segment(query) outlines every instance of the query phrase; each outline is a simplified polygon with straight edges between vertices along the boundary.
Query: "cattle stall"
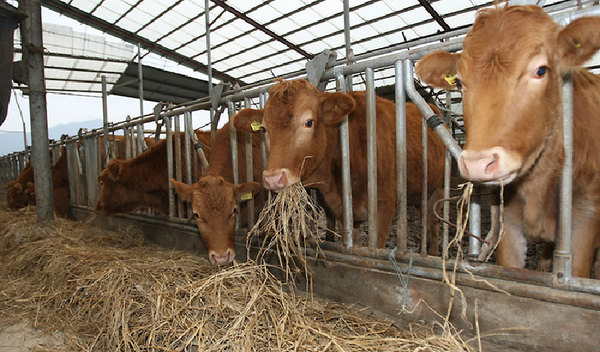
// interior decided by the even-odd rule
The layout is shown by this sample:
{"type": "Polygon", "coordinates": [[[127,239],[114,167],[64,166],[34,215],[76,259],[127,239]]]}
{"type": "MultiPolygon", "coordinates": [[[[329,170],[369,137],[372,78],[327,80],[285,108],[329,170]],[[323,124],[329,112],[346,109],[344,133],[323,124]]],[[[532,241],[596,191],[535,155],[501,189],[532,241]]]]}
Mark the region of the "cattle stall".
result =
{"type": "MultiPolygon", "coordinates": [[[[490,245],[500,225],[495,220],[503,209],[496,189],[474,185],[464,214],[456,213],[456,201],[448,201],[462,194],[454,187],[463,182],[457,177],[456,162],[461,152],[460,93],[451,91],[427,94],[442,112],[447,129],[415,86],[414,63],[434,50],[461,51],[465,31],[451,36],[440,34],[410,45],[355,58],[351,64],[343,62],[327,66],[317,64],[329,58],[329,49],[316,57],[306,71],[284,76],[286,80],[305,78],[324,91],[366,90],[367,94],[367,146],[370,172],[376,169],[376,136],[372,127],[376,120],[374,109],[377,77],[390,76],[395,79],[393,99],[396,103],[396,173],[398,202],[392,234],[385,248],[377,248],[377,190],[376,173],[369,172],[369,221],[363,228],[364,245],[355,242],[352,233],[351,173],[347,122],[340,124],[342,148],[344,215],[336,230],[345,236],[320,243],[323,258],[312,248],[306,248],[311,267],[314,292],[323,297],[347,303],[358,303],[390,317],[402,326],[419,319],[439,319],[447,314],[454,325],[468,336],[482,336],[483,351],[567,350],[594,351],[600,343],[595,330],[600,319],[600,280],[572,277],[570,270],[570,231],[568,226],[561,227],[557,248],[565,262],[549,272],[501,267],[486,259],[490,245]],[[457,247],[437,255],[428,254],[427,183],[424,179],[420,211],[407,207],[406,176],[412,171],[406,163],[406,104],[407,100],[414,102],[422,113],[423,155],[427,155],[427,135],[437,134],[446,147],[444,166],[444,197],[439,245],[443,249],[453,242],[458,216],[468,216],[468,230],[457,247]]],[[[213,119],[230,119],[242,108],[265,108],[273,82],[264,85],[213,89],[211,96],[182,104],[158,104],[153,113],[136,117],[64,138],[52,144],[53,162],[57,162],[62,146],[67,154],[70,198],[69,216],[75,219],[90,221],[101,227],[113,228],[133,224],[142,228],[149,239],[166,247],[184,249],[203,255],[208,252],[192,219],[192,211],[169,186],[168,215],[148,210],[127,214],[103,216],[94,211],[100,191],[98,176],[105,165],[123,149],[124,159],[134,158],[146,151],[148,138],[158,142],[163,132],[166,140],[168,177],[192,185],[202,174],[202,154],[209,149],[197,142],[192,124],[195,112],[209,110],[213,119]]],[[[246,170],[238,169],[238,150],[233,147],[231,157],[236,185],[241,174],[246,181],[253,180],[253,167],[257,162],[264,169],[268,157],[262,134],[246,134],[242,141],[231,128],[231,145],[242,143],[252,149],[252,138],[260,138],[263,146],[261,160],[252,159],[252,153],[245,153],[246,170]]],[[[4,185],[18,177],[27,162],[28,150],[0,157],[0,184],[4,185]]],[[[245,228],[238,216],[236,224],[237,261],[245,261],[248,231],[258,219],[251,202],[245,228]]],[[[566,4],[558,4],[548,9],[558,23],[564,23],[583,15],[599,15],[600,9],[596,4],[578,12],[566,4]]],[[[572,110],[572,93],[568,80],[563,88],[564,111],[572,110]]],[[[568,193],[570,185],[566,177],[562,191],[568,193]]],[[[568,218],[569,206],[563,206],[563,214],[568,218]]],[[[571,123],[565,111],[565,123],[571,123]]]]}

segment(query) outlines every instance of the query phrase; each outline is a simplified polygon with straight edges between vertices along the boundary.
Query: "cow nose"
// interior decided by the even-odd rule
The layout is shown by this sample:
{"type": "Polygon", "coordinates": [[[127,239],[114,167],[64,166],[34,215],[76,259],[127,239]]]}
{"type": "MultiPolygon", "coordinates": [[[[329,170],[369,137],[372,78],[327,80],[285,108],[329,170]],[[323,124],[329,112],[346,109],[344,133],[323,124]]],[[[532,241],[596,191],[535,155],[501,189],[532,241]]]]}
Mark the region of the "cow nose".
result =
{"type": "Polygon", "coordinates": [[[235,252],[233,249],[229,248],[222,254],[218,254],[214,251],[210,251],[209,256],[209,258],[212,264],[216,266],[224,266],[230,264],[233,260],[235,256],[235,252]]]}
{"type": "Polygon", "coordinates": [[[493,180],[497,178],[502,173],[500,169],[500,154],[496,152],[476,152],[462,151],[460,158],[460,171],[463,177],[470,180],[483,182],[493,180]]]}
{"type": "Polygon", "coordinates": [[[290,174],[289,170],[283,168],[281,169],[268,169],[263,172],[263,176],[265,188],[272,190],[278,190],[286,188],[291,185],[289,176],[290,174]]]}

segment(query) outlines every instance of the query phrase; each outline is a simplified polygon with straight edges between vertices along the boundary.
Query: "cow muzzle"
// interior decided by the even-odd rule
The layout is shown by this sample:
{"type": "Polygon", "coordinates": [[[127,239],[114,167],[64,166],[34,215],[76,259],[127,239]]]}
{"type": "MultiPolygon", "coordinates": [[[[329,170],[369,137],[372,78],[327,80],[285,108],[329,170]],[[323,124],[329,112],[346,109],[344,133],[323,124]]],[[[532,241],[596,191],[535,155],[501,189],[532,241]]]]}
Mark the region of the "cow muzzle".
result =
{"type": "Polygon", "coordinates": [[[466,179],[492,185],[493,184],[507,184],[513,181],[517,177],[517,172],[521,165],[517,158],[506,152],[505,148],[499,147],[495,147],[483,151],[463,150],[460,156],[459,165],[461,175],[466,179]]]}
{"type": "Polygon", "coordinates": [[[268,169],[263,172],[263,176],[264,184],[265,188],[272,190],[280,190],[288,187],[300,181],[295,177],[293,177],[288,169],[282,168],[280,169],[268,169]]]}
{"type": "Polygon", "coordinates": [[[231,248],[229,248],[223,253],[218,253],[215,251],[209,251],[209,258],[211,262],[214,266],[224,266],[228,265],[233,262],[233,260],[235,257],[235,250],[231,248]]]}

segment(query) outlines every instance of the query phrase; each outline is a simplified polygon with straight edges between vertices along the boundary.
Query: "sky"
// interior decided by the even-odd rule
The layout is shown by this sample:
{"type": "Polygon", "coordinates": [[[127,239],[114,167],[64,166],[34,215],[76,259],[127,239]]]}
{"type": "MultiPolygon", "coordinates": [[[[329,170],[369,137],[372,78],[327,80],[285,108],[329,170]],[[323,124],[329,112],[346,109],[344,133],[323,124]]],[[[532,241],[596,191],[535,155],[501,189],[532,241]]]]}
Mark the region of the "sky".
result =
{"type": "MultiPolygon", "coordinates": [[[[81,95],[69,95],[49,93],[46,95],[47,103],[48,128],[57,130],[61,125],[75,122],[96,121],[102,121],[103,115],[102,100],[101,96],[95,97],[88,97],[81,95]]],[[[25,123],[25,130],[30,133],[29,99],[18,90],[13,90],[11,97],[5,122],[0,127],[0,155],[16,151],[24,150],[24,144],[21,136],[16,143],[14,138],[2,138],[2,136],[17,134],[23,136],[23,119],[25,123]]],[[[140,104],[138,99],[109,95],[107,99],[108,105],[108,120],[112,122],[123,121],[128,115],[133,117],[140,116],[140,104]]],[[[69,18],[42,7],[42,22],[72,27],[74,31],[107,37],[109,41],[121,42],[122,41],[69,18]]],[[[162,68],[194,77],[198,77],[191,70],[171,62],[166,62],[162,68]]],[[[194,127],[202,125],[208,121],[208,112],[194,112],[194,127]]],[[[144,101],[144,114],[152,112],[156,102],[144,101]]],[[[161,60],[161,58],[155,57],[149,60],[161,60]]],[[[28,144],[32,143],[28,136],[28,144]]]]}

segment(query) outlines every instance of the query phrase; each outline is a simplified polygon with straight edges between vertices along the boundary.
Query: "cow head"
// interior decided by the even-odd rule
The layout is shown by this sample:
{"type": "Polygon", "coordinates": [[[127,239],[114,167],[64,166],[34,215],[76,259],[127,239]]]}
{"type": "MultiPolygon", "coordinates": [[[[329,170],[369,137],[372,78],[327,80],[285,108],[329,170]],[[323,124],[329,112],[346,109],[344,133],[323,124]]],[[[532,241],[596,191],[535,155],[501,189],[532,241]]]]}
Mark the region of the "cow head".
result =
{"type": "Polygon", "coordinates": [[[32,201],[32,199],[22,184],[16,181],[10,181],[5,187],[7,191],[6,200],[7,198],[7,208],[13,210],[22,208],[28,206],[32,201]]]}
{"type": "Polygon", "coordinates": [[[175,190],[182,200],[191,203],[195,222],[207,248],[209,258],[213,265],[222,266],[230,264],[235,257],[234,237],[235,233],[235,218],[241,202],[251,199],[260,191],[261,185],[256,182],[251,182],[235,185],[226,181],[222,177],[209,175],[203,177],[196,183],[191,186],[173,179],[170,180],[175,190]]]}
{"type": "Polygon", "coordinates": [[[434,52],[422,58],[417,64],[416,73],[426,83],[437,87],[449,89],[457,88],[462,90],[464,119],[467,140],[459,162],[460,172],[465,178],[490,184],[508,183],[528,172],[542,153],[546,141],[562,131],[560,96],[562,77],[567,71],[589,59],[600,46],[600,18],[580,18],[562,29],[539,6],[508,6],[504,8],[487,9],[480,11],[474,24],[464,40],[462,53],[434,52]]]}
{"type": "Polygon", "coordinates": [[[242,109],[233,118],[233,124],[238,131],[253,132],[257,130],[256,126],[260,126],[265,133],[266,144],[269,154],[268,164],[263,174],[264,185],[267,189],[276,190],[286,188],[308,177],[315,171],[322,161],[326,151],[327,140],[325,127],[337,124],[355,108],[355,101],[351,96],[340,92],[328,93],[319,91],[305,79],[289,81],[281,81],[271,88],[269,98],[263,110],[242,109]]]}
{"type": "Polygon", "coordinates": [[[147,191],[139,190],[129,184],[121,180],[122,160],[116,159],[111,159],[107,167],[102,171],[98,177],[100,191],[95,209],[96,211],[106,215],[121,213],[128,213],[149,207],[157,209],[166,215],[169,211],[168,196],[165,192],[155,191],[147,191]]]}

